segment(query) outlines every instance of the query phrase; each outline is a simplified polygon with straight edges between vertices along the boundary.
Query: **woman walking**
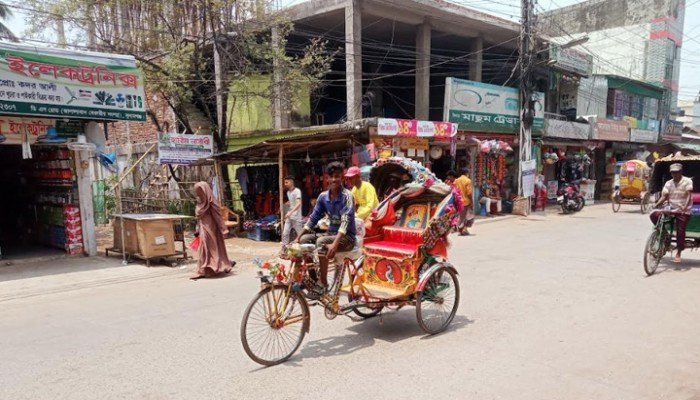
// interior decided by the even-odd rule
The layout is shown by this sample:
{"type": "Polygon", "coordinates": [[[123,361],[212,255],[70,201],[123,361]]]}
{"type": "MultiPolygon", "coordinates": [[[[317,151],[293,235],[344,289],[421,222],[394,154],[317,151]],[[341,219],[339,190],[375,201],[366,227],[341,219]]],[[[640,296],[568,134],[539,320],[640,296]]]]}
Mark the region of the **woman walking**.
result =
{"type": "Polygon", "coordinates": [[[229,273],[235,264],[230,261],[226,252],[224,237],[228,232],[221,214],[219,203],[215,200],[211,187],[205,182],[200,182],[195,185],[195,191],[197,200],[195,214],[197,221],[196,233],[201,241],[198,250],[199,257],[196,272],[190,279],[196,280],[205,277],[210,277],[222,273],[229,273]]]}

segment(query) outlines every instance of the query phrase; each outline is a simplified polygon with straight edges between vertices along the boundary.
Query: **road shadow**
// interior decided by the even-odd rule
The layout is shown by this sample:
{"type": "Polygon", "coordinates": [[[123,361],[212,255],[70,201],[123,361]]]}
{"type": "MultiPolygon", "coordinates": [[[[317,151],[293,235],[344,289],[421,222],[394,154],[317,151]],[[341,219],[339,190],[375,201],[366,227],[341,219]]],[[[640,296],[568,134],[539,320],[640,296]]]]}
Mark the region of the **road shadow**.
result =
{"type": "Polygon", "coordinates": [[[652,276],[670,272],[686,272],[695,269],[700,269],[700,259],[691,259],[683,258],[682,263],[675,263],[671,260],[662,260],[653,275],[647,277],[652,277],[652,276]]]}
{"type": "Polygon", "coordinates": [[[415,308],[406,308],[401,310],[385,312],[381,317],[377,316],[357,323],[348,329],[351,333],[310,341],[295,355],[285,364],[293,366],[302,366],[298,363],[307,358],[311,359],[340,356],[352,353],[359,350],[373,346],[377,340],[395,344],[404,340],[420,336],[424,339],[434,338],[461,329],[475,322],[462,315],[456,315],[448,328],[443,332],[437,335],[427,335],[419,326],[416,320],[415,308]]]}

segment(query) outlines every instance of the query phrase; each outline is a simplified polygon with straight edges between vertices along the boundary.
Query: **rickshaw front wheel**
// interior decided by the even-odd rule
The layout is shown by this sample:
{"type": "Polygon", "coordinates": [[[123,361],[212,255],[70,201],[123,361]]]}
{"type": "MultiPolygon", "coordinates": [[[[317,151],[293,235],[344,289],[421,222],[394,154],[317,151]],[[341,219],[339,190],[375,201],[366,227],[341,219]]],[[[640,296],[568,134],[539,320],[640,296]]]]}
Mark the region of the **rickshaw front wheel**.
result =
{"type": "Polygon", "coordinates": [[[454,318],[458,307],[460,295],[460,289],[458,280],[455,271],[449,268],[442,267],[432,272],[428,278],[425,286],[422,291],[417,293],[416,304],[417,321],[420,327],[428,334],[436,334],[445,330],[454,318]]]}
{"type": "Polygon", "coordinates": [[[279,364],[285,361],[297,351],[309,329],[310,314],[307,302],[300,291],[290,291],[286,285],[278,285],[268,287],[260,291],[250,303],[245,311],[240,330],[241,341],[245,352],[252,360],[262,365],[269,366],[279,364]]]}
{"type": "Polygon", "coordinates": [[[645,246],[645,252],[643,260],[645,273],[650,276],[654,274],[662,258],[666,251],[664,233],[660,233],[658,230],[654,230],[649,237],[645,246]]]}

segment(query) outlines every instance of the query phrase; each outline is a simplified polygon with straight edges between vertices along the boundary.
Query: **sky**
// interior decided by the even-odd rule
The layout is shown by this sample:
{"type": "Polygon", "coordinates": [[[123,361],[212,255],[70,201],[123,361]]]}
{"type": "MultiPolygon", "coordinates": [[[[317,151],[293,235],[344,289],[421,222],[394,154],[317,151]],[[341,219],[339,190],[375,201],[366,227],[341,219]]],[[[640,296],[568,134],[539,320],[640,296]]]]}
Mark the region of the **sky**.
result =
{"type": "MultiPolygon", "coordinates": [[[[700,0],[686,0],[686,7],[684,33],[681,58],[681,67],[679,85],[679,100],[693,100],[700,91],[700,0]]],[[[520,13],[520,0],[447,0],[449,1],[516,21],[518,21],[520,13]]],[[[15,15],[6,23],[14,33],[21,37],[26,27],[24,20],[26,16],[14,6],[20,3],[16,1],[5,1],[15,15]]],[[[538,0],[537,12],[547,11],[581,2],[576,0],[538,0]]],[[[307,0],[275,0],[282,6],[297,5],[307,0]]]]}

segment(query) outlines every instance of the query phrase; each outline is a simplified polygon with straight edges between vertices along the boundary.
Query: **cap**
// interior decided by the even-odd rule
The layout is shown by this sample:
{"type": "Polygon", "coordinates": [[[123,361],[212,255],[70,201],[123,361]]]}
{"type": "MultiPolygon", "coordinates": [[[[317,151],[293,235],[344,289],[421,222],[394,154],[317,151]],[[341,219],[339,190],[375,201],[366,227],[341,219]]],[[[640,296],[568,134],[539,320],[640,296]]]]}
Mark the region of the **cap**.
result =
{"type": "Polygon", "coordinates": [[[350,167],[345,174],[345,177],[349,178],[357,176],[361,174],[360,168],[353,166],[354,167],[350,167]]]}
{"type": "Polygon", "coordinates": [[[670,166],[670,171],[673,172],[678,172],[682,171],[682,165],[679,163],[675,163],[670,166]]]}

